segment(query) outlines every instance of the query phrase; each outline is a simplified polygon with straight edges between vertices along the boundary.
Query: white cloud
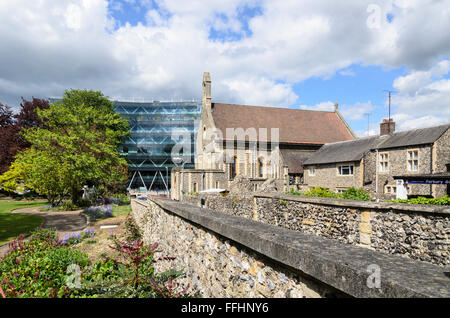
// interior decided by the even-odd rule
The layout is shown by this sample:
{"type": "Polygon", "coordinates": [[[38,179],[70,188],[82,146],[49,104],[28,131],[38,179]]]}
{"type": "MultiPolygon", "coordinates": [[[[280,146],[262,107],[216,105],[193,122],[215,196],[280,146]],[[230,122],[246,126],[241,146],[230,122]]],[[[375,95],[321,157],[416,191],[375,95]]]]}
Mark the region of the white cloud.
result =
{"type": "Polygon", "coordinates": [[[302,109],[308,110],[327,111],[334,111],[335,103],[331,102],[332,101],[328,101],[326,102],[322,102],[318,104],[314,105],[300,105],[299,107],[302,109]]]}
{"type": "MultiPolygon", "coordinates": [[[[437,114],[437,109],[448,104],[448,81],[442,77],[449,69],[448,61],[435,64],[450,53],[450,10],[445,1],[386,1],[380,8],[382,14],[380,28],[372,29],[367,27],[368,7],[374,0],[346,1],[345,5],[339,2],[287,0],[282,1],[232,0],[187,1],[183,0],[157,0],[158,9],[152,8],[149,2],[127,1],[145,11],[148,24],[133,26],[127,23],[114,30],[115,22],[108,10],[123,10],[119,1],[113,1],[109,7],[107,0],[84,0],[0,1],[0,41],[5,44],[0,50],[0,100],[12,103],[21,96],[30,97],[60,96],[65,88],[88,88],[101,90],[107,95],[119,98],[135,97],[149,99],[201,98],[201,78],[204,71],[211,72],[213,84],[213,97],[215,101],[263,105],[289,106],[295,104],[297,97],[293,90],[293,84],[312,77],[332,77],[337,71],[346,76],[353,76],[348,67],[353,64],[374,64],[390,67],[406,66],[411,74],[396,80],[395,87],[403,93],[398,96],[399,113],[417,109],[432,102],[433,117],[437,114]],[[261,5],[261,13],[248,21],[249,35],[239,17],[243,7],[261,5]],[[229,32],[242,36],[230,42],[210,40],[210,28],[224,33],[229,32]],[[395,16],[390,24],[384,17],[389,11],[395,16]],[[416,103],[413,107],[401,106],[416,103]]],[[[362,110],[372,106],[362,104],[353,109],[349,106],[349,116],[360,119],[362,110]]],[[[333,101],[315,105],[316,109],[334,110],[333,101]]],[[[347,110],[343,104],[342,113],[347,110]]]]}
{"type": "Polygon", "coordinates": [[[339,74],[343,76],[352,76],[352,77],[356,75],[355,72],[351,71],[353,70],[346,69],[339,72],[339,74]]]}
{"type": "MultiPolygon", "coordinates": [[[[376,106],[371,103],[373,102],[369,101],[364,103],[360,102],[350,105],[345,104],[341,105],[338,104],[338,108],[340,112],[346,120],[362,120],[368,118],[365,116],[375,110],[376,106]]],[[[335,107],[335,103],[329,101],[326,102],[322,102],[315,105],[300,105],[299,107],[302,109],[314,110],[323,111],[334,111],[335,107]]]]}
{"type": "Polygon", "coordinates": [[[407,114],[393,114],[393,118],[396,123],[396,131],[401,131],[419,128],[422,128],[434,126],[448,123],[449,121],[444,118],[436,116],[428,115],[417,117],[407,114]]]}
{"type": "Polygon", "coordinates": [[[400,128],[412,128],[430,126],[430,123],[438,124],[450,122],[450,79],[442,78],[450,72],[450,63],[447,59],[436,64],[426,71],[416,71],[402,77],[397,78],[394,82],[394,87],[397,91],[392,99],[392,103],[399,115],[400,123],[400,128]]]}
{"type": "Polygon", "coordinates": [[[362,120],[367,118],[365,114],[370,114],[375,110],[376,106],[371,103],[373,102],[369,101],[364,103],[358,102],[352,105],[344,105],[342,106],[340,111],[344,117],[348,120],[362,120]]]}

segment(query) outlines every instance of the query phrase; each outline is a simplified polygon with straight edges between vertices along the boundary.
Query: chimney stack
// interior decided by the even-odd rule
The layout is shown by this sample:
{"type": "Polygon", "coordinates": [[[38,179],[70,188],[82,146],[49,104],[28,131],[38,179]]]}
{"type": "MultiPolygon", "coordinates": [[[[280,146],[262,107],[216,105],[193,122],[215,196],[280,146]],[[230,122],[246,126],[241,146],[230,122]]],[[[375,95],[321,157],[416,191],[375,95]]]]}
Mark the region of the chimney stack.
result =
{"type": "Polygon", "coordinates": [[[395,132],[395,123],[391,117],[388,121],[388,119],[383,119],[382,123],[380,123],[380,136],[386,135],[391,133],[395,132]]]}

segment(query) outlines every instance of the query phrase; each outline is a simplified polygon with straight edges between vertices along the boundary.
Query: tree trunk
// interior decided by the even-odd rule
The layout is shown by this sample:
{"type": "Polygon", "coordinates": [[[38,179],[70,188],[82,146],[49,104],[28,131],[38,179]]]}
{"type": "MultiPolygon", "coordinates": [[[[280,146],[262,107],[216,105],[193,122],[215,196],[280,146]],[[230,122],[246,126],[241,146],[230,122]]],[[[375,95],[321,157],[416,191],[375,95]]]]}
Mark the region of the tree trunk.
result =
{"type": "Polygon", "coordinates": [[[75,183],[72,187],[72,204],[77,206],[79,202],[79,194],[78,185],[76,184],[75,183]]]}

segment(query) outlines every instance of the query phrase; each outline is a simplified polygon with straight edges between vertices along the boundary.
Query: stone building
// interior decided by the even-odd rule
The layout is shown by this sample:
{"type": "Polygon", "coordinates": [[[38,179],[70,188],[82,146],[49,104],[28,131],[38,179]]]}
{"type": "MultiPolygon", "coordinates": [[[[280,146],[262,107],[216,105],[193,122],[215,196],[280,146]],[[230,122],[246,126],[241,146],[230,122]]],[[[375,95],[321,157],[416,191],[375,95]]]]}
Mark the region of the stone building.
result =
{"type": "Polygon", "coordinates": [[[450,163],[450,124],[399,132],[395,132],[395,125],[393,121],[384,120],[380,127],[380,135],[362,138],[351,141],[338,142],[325,145],[317,152],[312,155],[304,164],[306,172],[304,178],[306,187],[322,186],[337,192],[345,191],[349,187],[363,188],[374,196],[389,199],[400,196],[398,191],[405,191],[405,195],[410,197],[419,196],[440,197],[449,193],[450,163]]]}
{"type": "Polygon", "coordinates": [[[215,189],[224,189],[229,190],[233,183],[241,183],[242,179],[247,179],[246,191],[258,191],[265,182],[270,184],[279,191],[284,191],[290,186],[303,184],[303,162],[326,143],[355,139],[355,135],[338,110],[338,104],[332,112],[255,106],[235,105],[211,102],[211,81],[209,73],[205,73],[203,80],[202,112],[196,140],[195,169],[173,168],[172,173],[172,188],[171,195],[172,199],[179,200],[183,193],[196,192],[215,189]]]}

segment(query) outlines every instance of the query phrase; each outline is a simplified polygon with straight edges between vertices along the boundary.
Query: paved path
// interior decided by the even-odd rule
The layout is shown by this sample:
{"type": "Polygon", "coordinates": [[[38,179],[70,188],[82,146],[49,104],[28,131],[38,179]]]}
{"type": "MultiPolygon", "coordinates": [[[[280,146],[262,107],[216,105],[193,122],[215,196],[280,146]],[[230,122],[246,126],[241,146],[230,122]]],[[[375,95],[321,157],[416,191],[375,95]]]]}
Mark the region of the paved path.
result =
{"type": "MultiPolygon", "coordinates": [[[[39,215],[44,217],[44,222],[42,226],[44,228],[56,228],[57,233],[60,238],[64,238],[65,235],[75,233],[83,230],[87,227],[86,218],[81,215],[81,210],[75,211],[67,211],[63,212],[55,211],[40,211],[38,207],[30,207],[12,211],[12,213],[25,214],[39,215]]],[[[0,258],[7,252],[8,248],[8,244],[0,246],[0,258]]]]}

